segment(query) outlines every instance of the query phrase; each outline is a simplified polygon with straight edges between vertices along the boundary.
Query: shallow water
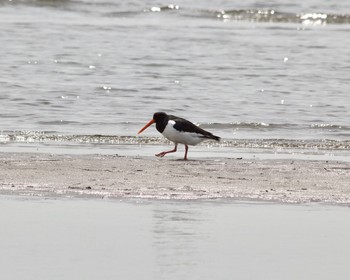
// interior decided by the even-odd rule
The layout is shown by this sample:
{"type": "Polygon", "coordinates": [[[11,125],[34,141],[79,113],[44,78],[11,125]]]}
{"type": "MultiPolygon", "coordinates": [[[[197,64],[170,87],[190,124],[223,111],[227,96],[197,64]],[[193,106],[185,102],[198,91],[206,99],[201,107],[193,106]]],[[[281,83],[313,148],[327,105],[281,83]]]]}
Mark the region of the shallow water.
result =
{"type": "Polygon", "coordinates": [[[350,248],[348,240],[349,224],[343,222],[349,219],[349,208],[320,205],[288,205],[224,201],[180,202],[141,201],[63,200],[18,198],[1,196],[0,220],[2,227],[0,234],[0,264],[2,277],[6,279],[107,279],[214,279],[315,279],[347,279],[349,271],[348,264],[350,248]]]}
{"type": "MultiPolygon", "coordinates": [[[[350,130],[349,121],[350,41],[350,4],[346,1],[330,1],[310,0],[299,3],[292,1],[279,1],[232,3],[225,1],[181,1],[160,5],[153,1],[37,1],[4,1],[0,2],[0,32],[2,43],[2,54],[0,72],[0,131],[2,136],[45,133],[52,135],[102,135],[133,136],[151,117],[153,112],[161,110],[187,118],[226,139],[301,139],[316,140],[331,139],[341,141],[348,139],[350,130]]],[[[154,128],[145,132],[144,136],[158,136],[154,128]]]]}

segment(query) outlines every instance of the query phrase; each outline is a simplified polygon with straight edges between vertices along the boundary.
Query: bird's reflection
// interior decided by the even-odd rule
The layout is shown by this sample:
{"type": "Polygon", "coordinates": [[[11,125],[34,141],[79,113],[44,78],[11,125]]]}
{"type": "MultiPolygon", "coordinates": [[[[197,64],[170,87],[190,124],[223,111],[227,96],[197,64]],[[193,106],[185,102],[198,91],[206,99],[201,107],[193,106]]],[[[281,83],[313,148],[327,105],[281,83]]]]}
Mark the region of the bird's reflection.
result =
{"type": "Polygon", "coordinates": [[[170,203],[159,205],[154,208],[153,219],[153,246],[155,251],[157,272],[155,274],[159,276],[166,275],[168,280],[170,275],[176,277],[186,276],[197,267],[200,262],[201,251],[201,244],[206,237],[207,231],[203,230],[203,224],[208,219],[205,215],[203,207],[199,203],[195,203],[183,205],[183,203],[170,203]]]}

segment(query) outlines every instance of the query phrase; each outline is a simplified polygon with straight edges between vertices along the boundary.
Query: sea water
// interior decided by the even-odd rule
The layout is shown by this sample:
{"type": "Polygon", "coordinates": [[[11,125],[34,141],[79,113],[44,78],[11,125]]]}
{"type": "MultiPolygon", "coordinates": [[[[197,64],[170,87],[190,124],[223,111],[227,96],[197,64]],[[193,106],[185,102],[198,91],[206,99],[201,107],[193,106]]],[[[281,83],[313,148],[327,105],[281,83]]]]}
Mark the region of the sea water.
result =
{"type": "MultiPolygon", "coordinates": [[[[137,142],[133,137],[157,110],[186,118],[228,141],[241,139],[250,146],[252,139],[261,141],[260,147],[266,146],[265,139],[283,139],[289,146],[293,140],[314,142],[317,149],[319,141],[334,140],[338,146],[349,147],[350,125],[349,95],[350,85],[350,1],[296,1],[179,1],[175,2],[91,0],[72,1],[64,0],[0,0],[1,65],[0,70],[0,142],[4,148],[6,144],[29,142],[39,143],[51,140],[80,143],[102,143],[100,136],[125,137],[137,142]],[[80,141],[80,137],[85,137],[86,142],[80,141]]],[[[160,136],[154,128],[150,128],[142,134],[147,137],[160,136]]]]}

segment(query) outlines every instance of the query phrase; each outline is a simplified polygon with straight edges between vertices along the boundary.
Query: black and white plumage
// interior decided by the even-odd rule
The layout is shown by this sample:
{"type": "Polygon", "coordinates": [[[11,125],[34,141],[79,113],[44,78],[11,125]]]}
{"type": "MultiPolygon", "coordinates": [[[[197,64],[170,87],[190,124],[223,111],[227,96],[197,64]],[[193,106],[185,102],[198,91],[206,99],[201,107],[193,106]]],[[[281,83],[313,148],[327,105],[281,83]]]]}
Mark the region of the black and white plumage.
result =
{"type": "Polygon", "coordinates": [[[185,154],[184,159],[187,160],[188,145],[196,145],[201,142],[205,140],[212,140],[219,141],[220,137],[216,136],[209,132],[197,126],[191,122],[187,120],[173,115],[169,115],[163,112],[157,112],[153,114],[153,119],[146,124],[138,133],[139,134],[147,128],[154,123],[156,123],[156,129],[165,137],[176,144],[173,150],[162,152],[155,156],[162,157],[169,153],[177,152],[177,145],[180,143],[185,145],[185,154]]]}

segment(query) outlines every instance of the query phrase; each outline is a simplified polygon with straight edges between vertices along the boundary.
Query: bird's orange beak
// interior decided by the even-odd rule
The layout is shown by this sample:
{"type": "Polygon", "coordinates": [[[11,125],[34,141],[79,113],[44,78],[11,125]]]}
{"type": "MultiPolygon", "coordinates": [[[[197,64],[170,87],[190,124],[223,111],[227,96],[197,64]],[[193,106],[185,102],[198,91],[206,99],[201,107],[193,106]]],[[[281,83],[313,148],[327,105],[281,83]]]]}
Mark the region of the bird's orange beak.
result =
{"type": "Polygon", "coordinates": [[[151,125],[156,122],[155,121],[154,119],[150,120],[137,134],[140,134],[141,133],[151,125]]]}

